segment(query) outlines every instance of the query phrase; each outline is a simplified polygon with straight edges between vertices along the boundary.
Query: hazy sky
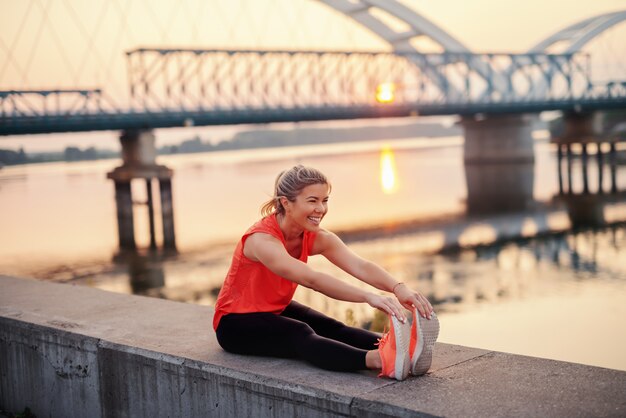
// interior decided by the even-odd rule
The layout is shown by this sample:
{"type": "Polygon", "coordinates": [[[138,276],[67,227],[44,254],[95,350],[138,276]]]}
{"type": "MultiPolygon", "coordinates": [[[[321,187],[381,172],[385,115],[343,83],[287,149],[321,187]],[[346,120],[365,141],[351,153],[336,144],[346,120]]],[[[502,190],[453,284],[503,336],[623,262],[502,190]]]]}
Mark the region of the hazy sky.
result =
{"type": "Polygon", "coordinates": [[[454,0],[404,0],[405,4],[427,17],[456,36],[473,50],[490,50],[523,52],[534,44],[560,29],[586,18],[605,13],[626,9],[626,0],[582,0],[578,1],[566,0],[454,0]]]}
{"type": "MultiPolygon", "coordinates": [[[[124,51],[140,46],[188,46],[214,48],[360,49],[379,50],[389,47],[350,20],[315,0],[0,0],[0,88],[103,85],[125,81],[126,71],[124,51]]],[[[498,0],[404,0],[405,4],[430,19],[474,51],[495,51],[522,52],[557,30],[587,17],[626,8],[626,0],[498,0]]],[[[619,46],[608,45],[609,50],[625,46],[622,37],[619,46]]]]}

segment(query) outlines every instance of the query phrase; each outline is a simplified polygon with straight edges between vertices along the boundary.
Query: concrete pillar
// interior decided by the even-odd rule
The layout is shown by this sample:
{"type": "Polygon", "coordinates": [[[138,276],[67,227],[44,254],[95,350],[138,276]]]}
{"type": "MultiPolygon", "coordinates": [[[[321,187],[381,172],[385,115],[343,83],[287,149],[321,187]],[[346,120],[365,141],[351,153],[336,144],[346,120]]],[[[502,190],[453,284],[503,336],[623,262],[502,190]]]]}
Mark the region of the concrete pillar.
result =
{"type": "Polygon", "coordinates": [[[461,121],[464,131],[465,140],[464,145],[464,159],[466,163],[508,163],[512,162],[521,163],[534,163],[534,154],[532,132],[534,116],[528,115],[487,115],[481,118],[471,117],[463,117],[461,121]]]}
{"type": "Polygon", "coordinates": [[[616,146],[615,142],[611,142],[610,147],[609,161],[610,161],[611,185],[610,189],[611,193],[617,193],[617,163],[616,150],[616,146]]]}
{"type": "Polygon", "coordinates": [[[118,207],[118,227],[121,249],[132,249],[136,247],[135,243],[132,213],[131,181],[135,179],[144,179],[147,190],[147,201],[140,203],[147,206],[149,222],[150,238],[150,249],[156,249],[156,234],[155,230],[152,179],[159,179],[161,206],[163,222],[163,247],[169,250],[176,250],[173,216],[172,188],[171,184],[172,170],[164,166],[156,164],[156,154],[155,138],[152,131],[140,130],[122,132],[121,139],[123,164],[106,175],[114,181],[116,190],[116,199],[118,207]]]}
{"type": "Polygon", "coordinates": [[[163,230],[163,246],[167,249],[176,250],[176,246],[174,228],[173,206],[172,201],[171,180],[168,178],[159,180],[161,201],[162,220],[163,230]]]}
{"type": "Polygon", "coordinates": [[[115,195],[117,211],[119,245],[119,247],[123,249],[136,249],[134,234],[133,208],[132,203],[131,186],[130,181],[115,181],[115,195]]]}
{"type": "Polygon", "coordinates": [[[588,174],[588,144],[583,142],[582,147],[582,157],[581,161],[582,167],[583,193],[589,193],[588,174]]]}
{"type": "Polygon", "coordinates": [[[155,136],[152,130],[130,130],[124,131],[120,137],[120,141],[122,145],[122,157],[124,166],[137,167],[155,166],[157,153],[155,142],[155,136]]]}
{"type": "Polygon", "coordinates": [[[471,215],[478,215],[522,211],[527,210],[533,201],[534,173],[534,163],[516,163],[514,164],[465,164],[465,172],[467,191],[467,213],[471,215]]]}
{"type": "MultiPolygon", "coordinates": [[[[559,193],[558,200],[565,203],[570,221],[573,227],[599,227],[604,226],[606,221],[604,216],[605,206],[612,201],[610,196],[604,191],[604,170],[606,162],[602,150],[602,145],[599,141],[595,143],[596,149],[596,161],[598,169],[598,185],[596,190],[589,182],[589,165],[592,160],[589,155],[590,148],[590,142],[581,142],[581,158],[580,158],[582,182],[582,190],[573,190],[571,183],[571,152],[568,152],[568,176],[570,185],[568,191],[559,193]]],[[[571,143],[564,144],[556,144],[560,147],[566,147],[571,151],[571,143]]]]}
{"type": "Polygon", "coordinates": [[[577,195],[571,195],[565,196],[564,200],[566,204],[569,219],[573,227],[588,226],[599,227],[605,225],[604,211],[605,201],[602,195],[586,194],[581,194],[577,195]]]}
{"type": "Polygon", "coordinates": [[[563,182],[562,168],[563,152],[562,147],[559,143],[557,146],[557,160],[558,178],[559,194],[563,195],[564,191],[563,182]]]}
{"type": "Polygon", "coordinates": [[[573,193],[572,172],[572,161],[573,155],[571,147],[571,144],[566,144],[567,152],[567,167],[568,189],[568,193],[573,193]]]}
{"type": "Polygon", "coordinates": [[[151,178],[147,179],[146,178],[147,199],[148,212],[149,220],[150,242],[150,249],[156,249],[155,225],[154,218],[154,207],[153,202],[152,183],[152,179],[151,178]]]}
{"type": "Polygon", "coordinates": [[[597,150],[596,157],[598,173],[598,193],[603,193],[604,190],[603,185],[604,163],[603,155],[601,147],[602,143],[598,143],[597,146],[597,150]]]}
{"type": "Polygon", "coordinates": [[[603,114],[600,112],[568,112],[563,114],[561,121],[558,127],[551,129],[552,141],[559,143],[581,143],[592,142],[603,135],[603,114]]]}

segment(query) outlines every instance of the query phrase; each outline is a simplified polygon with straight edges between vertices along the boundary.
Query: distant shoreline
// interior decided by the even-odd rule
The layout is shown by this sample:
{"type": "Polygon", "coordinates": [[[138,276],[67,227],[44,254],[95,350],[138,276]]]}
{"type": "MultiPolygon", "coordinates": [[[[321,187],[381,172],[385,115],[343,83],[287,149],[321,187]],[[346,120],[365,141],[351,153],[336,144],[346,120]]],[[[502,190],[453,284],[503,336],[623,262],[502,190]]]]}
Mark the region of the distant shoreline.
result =
{"type": "MultiPolygon", "coordinates": [[[[441,137],[459,135],[463,132],[458,126],[445,126],[439,123],[411,123],[402,125],[360,127],[356,128],[300,128],[287,130],[267,129],[252,130],[239,132],[229,139],[213,144],[207,139],[203,139],[198,136],[184,141],[177,145],[170,145],[159,147],[157,151],[157,155],[178,155],[222,151],[270,148],[278,148],[298,146],[341,143],[375,141],[391,138],[402,140],[418,137],[441,137]]],[[[26,153],[23,148],[17,151],[0,149],[0,167],[53,162],[71,162],[104,160],[120,158],[120,152],[106,149],[99,149],[95,147],[80,148],[75,146],[68,146],[62,151],[26,153]]]]}

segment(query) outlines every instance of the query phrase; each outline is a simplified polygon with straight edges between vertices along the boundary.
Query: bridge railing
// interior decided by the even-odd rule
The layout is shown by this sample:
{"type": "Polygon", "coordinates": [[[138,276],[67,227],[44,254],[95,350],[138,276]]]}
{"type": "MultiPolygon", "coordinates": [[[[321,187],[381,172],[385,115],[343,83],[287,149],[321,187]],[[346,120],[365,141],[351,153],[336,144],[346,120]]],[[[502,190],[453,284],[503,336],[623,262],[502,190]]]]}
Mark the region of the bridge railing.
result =
{"type": "Polygon", "coordinates": [[[588,55],[582,54],[481,54],[459,53],[430,54],[345,52],[221,50],[142,48],[127,52],[132,106],[153,111],[182,110],[229,110],[372,106],[380,105],[380,88],[386,89],[387,102],[398,105],[415,104],[492,104],[511,102],[563,100],[582,97],[589,92],[590,84],[588,55]]]}
{"type": "Polygon", "coordinates": [[[602,98],[610,99],[617,98],[622,98],[626,97],[626,81],[612,81],[605,83],[592,83],[590,87],[589,93],[589,97],[601,99],[602,98]]]}
{"type": "Polygon", "coordinates": [[[119,107],[104,95],[102,89],[55,89],[53,90],[12,90],[0,91],[0,117],[5,118],[34,117],[42,118],[64,116],[70,117],[83,115],[96,114],[112,110],[119,107]]]}

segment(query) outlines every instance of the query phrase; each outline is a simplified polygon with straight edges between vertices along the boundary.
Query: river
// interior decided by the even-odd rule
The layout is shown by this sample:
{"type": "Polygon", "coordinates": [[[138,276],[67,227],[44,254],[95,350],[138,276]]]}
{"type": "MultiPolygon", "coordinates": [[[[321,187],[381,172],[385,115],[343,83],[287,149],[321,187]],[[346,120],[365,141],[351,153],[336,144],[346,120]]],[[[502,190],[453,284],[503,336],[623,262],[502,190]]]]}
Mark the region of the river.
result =
{"type": "MultiPolygon", "coordinates": [[[[314,166],[325,172],[333,184],[328,213],[323,226],[340,234],[355,252],[382,265],[397,278],[421,290],[432,300],[442,322],[439,341],[626,370],[626,220],[626,199],[619,193],[610,193],[611,181],[618,191],[626,190],[626,167],[619,165],[612,174],[609,165],[599,170],[596,159],[591,158],[587,167],[590,195],[601,213],[602,222],[592,228],[572,221],[572,208],[588,205],[580,200],[583,166],[579,157],[571,165],[573,197],[559,193],[559,172],[555,148],[540,138],[535,145],[535,165],[463,166],[461,137],[425,138],[245,151],[220,152],[160,157],[158,162],[174,169],[173,187],[176,236],[179,253],[174,255],[142,250],[132,256],[118,251],[114,189],[106,174],[121,163],[117,160],[73,163],[55,163],[9,167],[0,170],[0,273],[84,285],[118,292],[133,293],[207,305],[213,305],[237,238],[258,218],[260,205],[270,196],[277,172],[298,163],[314,166]],[[597,191],[601,174],[604,193],[597,191]]],[[[380,330],[384,320],[367,306],[334,301],[306,289],[299,289],[295,298],[348,323],[380,330]]],[[[148,223],[146,206],[135,205],[135,232],[139,246],[148,247],[148,223]]],[[[310,259],[311,266],[361,285],[317,256],[310,259]]],[[[134,200],[146,200],[145,183],[133,183],[134,200]]]]}

